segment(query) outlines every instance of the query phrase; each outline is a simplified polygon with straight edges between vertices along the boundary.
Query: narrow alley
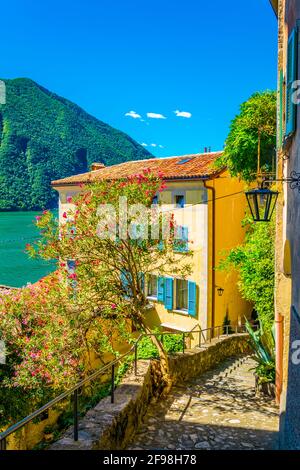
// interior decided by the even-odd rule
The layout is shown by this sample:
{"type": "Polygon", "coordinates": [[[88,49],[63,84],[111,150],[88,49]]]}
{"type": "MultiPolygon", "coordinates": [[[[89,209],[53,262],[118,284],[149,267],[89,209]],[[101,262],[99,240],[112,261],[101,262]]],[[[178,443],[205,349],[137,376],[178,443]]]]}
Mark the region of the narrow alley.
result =
{"type": "Polygon", "coordinates": [[[245,357],[228,359],[216,368],[183,385],[174,387],[168,397],[150,406],[143,424],[128,449],[198,449],[263,450],[276,448],[276,444],[279,420],[278,409],[273,400],[266,397],[255,397],[255,380],[252,368],[257,364],[250,356],[245,357]]]}

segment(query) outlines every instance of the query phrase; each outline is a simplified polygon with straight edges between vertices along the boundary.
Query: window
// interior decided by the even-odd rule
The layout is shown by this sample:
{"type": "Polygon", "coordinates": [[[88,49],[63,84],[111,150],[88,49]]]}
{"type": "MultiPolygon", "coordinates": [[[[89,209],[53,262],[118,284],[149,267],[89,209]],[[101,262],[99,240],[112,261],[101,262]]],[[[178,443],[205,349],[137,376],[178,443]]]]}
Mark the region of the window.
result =
{"type": "Polygon", "coordinates": [[[185,199],[184,195],[175,195],[175,202],[176,208],[184,208],[185,203],[185,199]]]}
{"type": "Polygon", "coordinates": [[[176,234],[175,232],[176,238],[173,244],[173,250],[176,252],[187,252],[188,250],[188,227],[186,226],[177,226],[176,229],[176,234]]]}
{"type": "Polygon", "coordinates": [[[188,280],[178,279],[176,281],[176,310],[188,311],[188,280]]]}
{"type": "Polygon", "coordinates": [[[187,314],[197,318],[198,314],[198,304],[197,287],[196,282],[191,280],[175,279],[168,277],[157,277],[157,300],[163,302],[166,309],[170,311],[173,310],[187,314]],[[174,291],[173,285],[175,288],[175,296],[173,295],[174,291]]]}
{"type": "Polygon", "coordinates": [[[180,160],[176,163],[179,164],[183,164],[188,162],[192,160],[192,158],[185,158],[180,160]]]}
{"type": "Polygon", "coordinates": [[[148,276],[147,291],[147,296],[153,298],[157,298],[157,276],[155,275],[150,275],[148,276]]]}

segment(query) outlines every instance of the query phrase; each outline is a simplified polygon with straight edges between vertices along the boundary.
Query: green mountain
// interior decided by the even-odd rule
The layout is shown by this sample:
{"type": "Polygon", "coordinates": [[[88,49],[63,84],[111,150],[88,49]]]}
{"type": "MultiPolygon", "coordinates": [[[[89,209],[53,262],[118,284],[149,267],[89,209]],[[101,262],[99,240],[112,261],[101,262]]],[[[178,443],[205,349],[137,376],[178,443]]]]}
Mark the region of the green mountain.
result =
{"type": "Polygon", "coordinates": [[[31,210],[54,207],[57,203],[57,193],[49,187],[51,180],[85,172],[93,162],[102,162],[107,165],[117,164],[129,160],[145,159],[151,157],[150,153],[123,132],[117,130],[88,114],[77,105],[51,92],[29,79],[23,78],[4,80],[6,87],[6,104],[0,105],[0,210],[31,210]]]}

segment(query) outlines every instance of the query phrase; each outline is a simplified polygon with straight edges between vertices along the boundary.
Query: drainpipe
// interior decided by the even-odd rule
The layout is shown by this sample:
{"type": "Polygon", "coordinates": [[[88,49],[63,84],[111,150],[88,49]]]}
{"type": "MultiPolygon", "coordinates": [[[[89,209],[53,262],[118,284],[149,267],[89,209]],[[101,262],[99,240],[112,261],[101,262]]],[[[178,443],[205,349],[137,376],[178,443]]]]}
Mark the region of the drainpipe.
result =
{"type": "Polygon", "coordinates": [[[215,212],[216,214],[215,205],[215,193],[216,191],[214,186],[208,186],[206,181],[204,181],[204,186],[207,190],[211,191],[211,196],[212,194],[211,200],[208,196],[208,201],[211,201],[212,207],[212,211],[211,226],[212,232],[211,249],[212,251],[211,262],[212,271],[211,278],[211,327],[215,327],[215,265],[216,253],[215,246],[216,242],[215,231],[216,233],[215,226],[215,212]]]}
{"type": "Polygon", "coordinates": [[[276,355],[276,400],[277,404],[280,404],[280,398],[282,390],[283,376],[283,316],[279,313],[275,311],[275,333],[276,355]]]}

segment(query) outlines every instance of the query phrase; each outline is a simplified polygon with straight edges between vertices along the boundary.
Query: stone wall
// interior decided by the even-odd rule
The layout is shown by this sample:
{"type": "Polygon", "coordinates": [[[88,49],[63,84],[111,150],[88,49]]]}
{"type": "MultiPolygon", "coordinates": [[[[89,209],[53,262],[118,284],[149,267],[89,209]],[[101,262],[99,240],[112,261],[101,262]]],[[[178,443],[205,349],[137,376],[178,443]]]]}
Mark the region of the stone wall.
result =
{"type": "Polygon", "coordinates": [[[214,367],[223,361],[227,357],[239,355],[249,352],[248,343],[246,339],[248,335],[244,334],[238,334],[213,340],[212,343],[206,344],[200,349],[196,348],[196,349],[187,350],[184,354],[178,353],[170,358],[170,367],[173,384],[180,383],[197,376],[214,367]]]}
{"type": "MultiPolygon", "coordinates": [[[[159,361],[138,361],[138,373],[135,377],[133,370],[129,372],[115,392],[115,403],[111,403],[110,396],[100,401],[98,405],[87,413],[85,417],[79,422],[79,438],[78,442],[73,442],[73,428],[71,427],[60,440],[53,444],[49,449],[56,450],[83,450],[92,449],[113,450],[124,449],[129,444],[147,411],[150,402],[159,398],[163,391],[159,361]]],[[[249,352],[246,334],[238,334],[213,340],[210,344],[192,350],[188,350],[184,353],[178,353],[170,358],[170,368],[172,383],[179,383],[201,374],[207,370],[214,367],[228,357],[240,355],[249,352]]]]}

